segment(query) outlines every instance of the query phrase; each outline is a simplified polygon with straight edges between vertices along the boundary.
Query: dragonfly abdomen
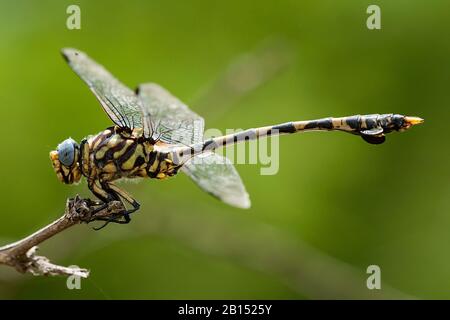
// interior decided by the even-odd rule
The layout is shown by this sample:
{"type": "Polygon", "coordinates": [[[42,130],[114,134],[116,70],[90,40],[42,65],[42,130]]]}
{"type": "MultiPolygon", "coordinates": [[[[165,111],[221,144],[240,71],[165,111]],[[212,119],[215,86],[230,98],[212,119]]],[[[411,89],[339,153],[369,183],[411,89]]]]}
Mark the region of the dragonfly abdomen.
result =
{"type": "Polygon", "coordinates": [[[332,117],[315,120],[292,122],[296,132],[300,131],[319,130],[334,130],[350,132],[358,132],[361,130],[370,130],[381,127],[380,119],[385,119],[388,115],[371,114],[373,115],[356,115],[345,117],[332,118],[332,117]]]}
{"type": "Polygon", "coordinates": [[[404,131],[412,126],[423,122],[421,118],[407,116],[396,114],[371,114],[369,115],[356,115],[345,117],[331,117],[312,120],[288,122],[276,125],[249,129],[236,133],[209,139],[203,142],[184,147],[177,149],[176,156],[182,159],[222,147],[232,145],[236,143],[254,140],[262,137],[269,136],[301,132],[322,130],[331,131],[341,131],[359,135],[366,141],[372,144],[379,144],[384,142],[385,138],[384,134],[394,131],[404,131]]]}

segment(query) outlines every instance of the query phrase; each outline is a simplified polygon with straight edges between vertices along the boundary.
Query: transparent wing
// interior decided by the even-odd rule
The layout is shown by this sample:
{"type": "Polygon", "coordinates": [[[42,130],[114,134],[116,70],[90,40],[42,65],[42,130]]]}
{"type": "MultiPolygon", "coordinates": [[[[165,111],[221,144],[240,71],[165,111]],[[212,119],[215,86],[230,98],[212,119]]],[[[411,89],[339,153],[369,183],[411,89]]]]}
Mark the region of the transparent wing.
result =
{"type": "Polygon", "coordinates": [[[238,173],[232,163],[226,158],[213,152],[209,152],[196,156],[190,160],[180,169],[185,173],[203,190],[218,198],[229,205],[245,209],[250,207],[251,203],[247,192],[238,173]]]}
{"type": "Polygon", "coordinates": [[[78,50],[70,48],[64,48],[62,51],[63,56],[74,71],[89,87],[100,102],[104,110],[115,124],[123,128],[129,128],[131,129],[143,127],[142,120],[141,103],[133,91],[119,81],[102,66],[97,63],[84,53],[78,50]]]}
{"type": "Polygon", "coordinates": [[[153,132],[153,136],[161,135],[160,139],[166,143],[175,144],[191,144],[203,141],[204,119],[192,111],[182,102],[159,85],[152,83],[140,84],[137,90],[137,96],[141,99],[144,110],[144,132],[149,137],[153,132]]]}
{"type": "MultiPolygon", "coordinates": [[[[183,103],[159,85],[152,83],[139,85],[137,92],[143,103],[145,110],[144,115],[151,115],[152,123],[144,119],[144,132],[148,133],[152,131],[150,126],[161,128],[160,130],[164,130],[169,131],[169,134],[164,134],[161,140],[171,144],[191,144],[203,141],[204,119],[192,111],[183,103]]],[[[237,171],[231,162],[226,158],[212,152],[208,152],[197,156],[185,163],[181,170],[186,174],[203,190],[209,193],[230,205],[242,208],[250,208],[250,202],[248,194],[237,171]]]]}

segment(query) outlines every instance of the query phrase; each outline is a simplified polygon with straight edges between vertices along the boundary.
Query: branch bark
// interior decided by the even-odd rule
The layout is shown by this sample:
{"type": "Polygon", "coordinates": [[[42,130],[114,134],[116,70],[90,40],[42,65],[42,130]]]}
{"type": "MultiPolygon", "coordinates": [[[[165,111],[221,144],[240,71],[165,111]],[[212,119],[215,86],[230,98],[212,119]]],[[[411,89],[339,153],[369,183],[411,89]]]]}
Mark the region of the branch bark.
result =
{"type": "Polygon", "coordinates": [[[0,247],[0,263],[15,268],[18,272],[25,273],[30,273],[37,276],[44,275],[74,275],[86,278],[89,276],[89,270],[81,268],[64,267],[51,263],[48,258],[36,254],[39,244],[61,232],[77,224],[91,222],[101,218],[106,218],[115,216],[124,210],[122,203],[118,201],[109,202],[106,206],[102,206],[88,199],[82,199],[78,195],[74,198],[67,200],[64,214],[58,219],[32,234],[16,242],[0,247]]]}

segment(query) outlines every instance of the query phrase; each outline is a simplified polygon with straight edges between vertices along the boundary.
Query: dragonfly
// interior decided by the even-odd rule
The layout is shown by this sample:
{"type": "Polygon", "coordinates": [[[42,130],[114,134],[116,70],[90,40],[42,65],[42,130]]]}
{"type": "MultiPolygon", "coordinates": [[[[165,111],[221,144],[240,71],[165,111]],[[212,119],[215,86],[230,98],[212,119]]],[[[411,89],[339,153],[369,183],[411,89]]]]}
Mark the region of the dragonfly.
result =
{"type": "Polygon", "coordinates": [[[89,190],[105,205],[112,201],[120,201],[124,206],[124,211],[108,218],[98,218],[105,221],[103,227],[110,222],[125,224],[131,221],[130,214],[141,208],[139,202],[115,183],[122,179],[149,178],[161,180],[174,176],[181,171],[191,178],[200,188],[229,205],[240,208],[249,208],[251,204],[249,196],[237,171],[230,160],[214,151],[219,148],[264,137],[310,131],[340,131],[359,136],[365,141],[371,144],[380,144],[385,141],[387,133],[404,131],[423,122],[422,118],[395,114],[376,114],[321,118],[316,120],[296,121],[250,129],[231,134],[204,140],[204,119],[191,110],[182,102],[162,87],[154,83],[140,84],[134,92],[123,84],[101,65],[80,50],[65,47],[61,52],[66,61],[76,74],[86,83],[114,124],[97,134],[88,136],[78,143],[71,138],[65,140],[57,146],[56,150],[50,152],[50,158],[55,172],[59,180],[66,184],[76,184],[85,176],[89,190]]]}

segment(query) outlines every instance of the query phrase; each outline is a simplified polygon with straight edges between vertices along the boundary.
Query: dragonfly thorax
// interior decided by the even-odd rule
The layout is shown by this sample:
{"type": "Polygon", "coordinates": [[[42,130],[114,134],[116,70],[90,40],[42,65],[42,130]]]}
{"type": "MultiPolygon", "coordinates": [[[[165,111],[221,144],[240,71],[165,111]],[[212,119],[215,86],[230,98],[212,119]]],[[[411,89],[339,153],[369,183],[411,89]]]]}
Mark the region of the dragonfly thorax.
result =
{"type": "Polygon", "coordinates": [[[53,167],[58,178],[62,182],[68,184],[76,183],[80,181],[82,175],[81,171],[80,162],[80,150],[79,146],[73,139],[69,138],[64,141],[58,145],[57,150],[50,152],[50,156],[52,163],[53,167]]]}

